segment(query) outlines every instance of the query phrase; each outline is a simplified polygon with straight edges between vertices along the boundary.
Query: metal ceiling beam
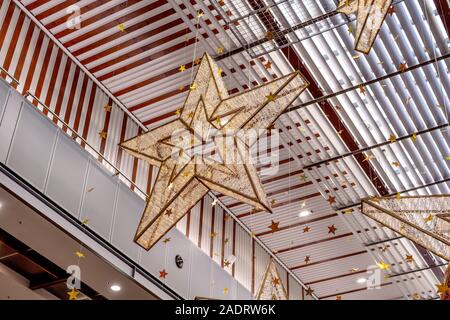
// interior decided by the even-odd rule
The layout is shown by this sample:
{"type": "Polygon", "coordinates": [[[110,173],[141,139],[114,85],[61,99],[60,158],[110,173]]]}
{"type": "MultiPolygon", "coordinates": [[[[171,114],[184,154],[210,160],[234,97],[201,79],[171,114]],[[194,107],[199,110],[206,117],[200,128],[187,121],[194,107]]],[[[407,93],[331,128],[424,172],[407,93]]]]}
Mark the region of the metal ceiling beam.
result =
{"type": "Polygon", "coordinates": [[[450,36],[450,5],[448,0],[434,0],[434,2],[438,12],[442,19],[445,27],[447,31],[447,35],[450,36]]]}
{"type": "Polygon", "coordinates": [[[287,113],[294,110],[303,108],[314,104],[323,102],[329,99],[334,98],[343,94],[360,89],[361,87],[365,87],[394,77],[402,74],[411,72],[417,69],[422,68],[428,65],[450,58],[450,53],[447,54],[425,61],[413,66],[409,67],[404,71],[398,71],[370,80],[348,88],[328,95],[323,95],[320,97],[310,101],[308,101],[299,105],[290,107],[283,112],[287,113]]]}
{"type": "MultiPolygon", "coordinates": [[[[357,150],[326,159],[321,161],[304,166],[303,171],[308,169],[326,164],[330,162],[336,161],[347,157],[365,152],[388,145],[393,144],[389,140],[384,142],[380,143],[357,150]]],[[[419,137],[418,136],[438,130],[444,129],[450,127],[450,123],[445,124],[441,125],[430,128],[400,137],[396,138],[396,143],[406,140],[410,139],[415,136],[419,137]]]]}

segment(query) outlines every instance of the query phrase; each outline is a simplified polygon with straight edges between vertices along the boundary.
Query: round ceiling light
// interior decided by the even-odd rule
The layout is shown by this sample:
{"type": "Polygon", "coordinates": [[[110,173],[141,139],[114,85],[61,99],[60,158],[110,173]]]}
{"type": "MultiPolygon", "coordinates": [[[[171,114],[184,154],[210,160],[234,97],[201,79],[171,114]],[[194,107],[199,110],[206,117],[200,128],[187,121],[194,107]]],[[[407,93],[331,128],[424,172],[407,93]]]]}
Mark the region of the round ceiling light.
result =
{"type": "Polygon", "coordinates": [[[305,211],[302,211],[297,215],[301,218],[306,217],[312,214],[312,211],[308,210],[303,210],[305,211]]]}
{"type": "Polygon", "coordinates": [[[110,289],[115,292],[119,292],[121,289],[121,287],[119,285],[115,284],[113,285],[111,285],[110,289]]]}

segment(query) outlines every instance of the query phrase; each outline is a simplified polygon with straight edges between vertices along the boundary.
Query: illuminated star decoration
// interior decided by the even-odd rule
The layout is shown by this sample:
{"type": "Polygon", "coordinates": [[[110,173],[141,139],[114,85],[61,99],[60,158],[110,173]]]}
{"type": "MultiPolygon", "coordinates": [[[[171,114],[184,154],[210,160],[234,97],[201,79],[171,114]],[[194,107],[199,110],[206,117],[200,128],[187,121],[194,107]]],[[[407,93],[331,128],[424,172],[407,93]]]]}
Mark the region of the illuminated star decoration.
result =
{"type": "Polygon", "coordinates": [[[256,300],[287,300],[288,296],[280,277],[276,266],[273,260],[270,259],[265,271],[264,275],[259,288],[256,294],[256,300]]]}
{"type": "Polygon", "coordinates": [[[77,300],[78,294],[79,296],[79,291],[78,291],[74,289],[71,289],[73,290],[67,292],[67,293],[69,296],[69,300],[77,300]]]}
{"type": "Polygon", "coordinates": [[[376,263],[379,269],[382,270],[388,270],[390,269],[390,265],[382,261],[378,263],[376,263]]]}
{"type": "Polygon", "coordinates": [[[205,54],[199,66],[190,91],[186,99],[179,118],[153,130],[121,143],[121,147],[130,154],[160,168],[152,191],[134,240],[145,249],[149,249],[165,234],[201,199],[211,190],[230,196],[259,210],[271,212],[270,206],[254,166],[248,158],[250,148],[265,131],[242,141],[240,136],[235,133],[239,130],[267,129],[309,85],[298,72],[284,76],[248,91],[229,96],[223,80],[217,73],[218,67],[211,57],[205,54]],[[199,149],[209,149],[210,145],[215,150],[214,155],[198,153],[199,149]],[[174,214],[168,217],[162,213],[171,208],[174,214]],[[276,102],[267,100],[269,95],[275,96],[276,102]],[[193,139],[197,143],[194,149],[190,143],[193,139]],[[234,143],[228,145],[230,138],[234,143]]]}
{"type": "MultiPolygon", "coordinates": [[[[355,45],[355,50],[367,54],[369,53],[372,47],[387,14],[391,12],[392,0],[378,0],[374,1],[360,0],[341,0],[336,11],[348,15],[355,14],[357,23],[356,22],[355,45]]],[[[353,33],[353,28],[349,28],[349,33],[353,33]]]]}

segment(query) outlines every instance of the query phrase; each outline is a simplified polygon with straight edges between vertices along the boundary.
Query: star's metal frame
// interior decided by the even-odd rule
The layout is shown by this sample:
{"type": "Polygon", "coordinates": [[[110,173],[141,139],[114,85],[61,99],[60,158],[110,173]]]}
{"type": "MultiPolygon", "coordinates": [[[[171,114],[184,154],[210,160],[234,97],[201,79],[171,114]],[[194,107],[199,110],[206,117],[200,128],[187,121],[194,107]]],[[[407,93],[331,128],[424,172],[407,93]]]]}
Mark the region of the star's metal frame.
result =
{"type": "Polygon", "coordinates": [[[413,196],[385,198],[380,198],[374,197],[362,199],[362,212],[374,220],[402,235],[419,245],[429,250],[440,257],[448,261],[450,260],[450,195],[432,195],[430,196],[413,196]]]}
{"type": "Polygon", "coordinates": [[[355,44],[355,50],[365,54],[369,53],[371,49],[391,6],[393,1],[391,0],[341,0],[338,6],[337,11],[347,15],[356,14],[357,22],[357,28],[355,36],[356,39],[355,44]]]}
{"type": "Polygon", "coordinates": [[[160,168],[135,237],[135,242],[148,250],[162,237],[211,189],[253,206],[257,209],[271,212],[271,208],[253,164],[248,161],[249,150],[261,134],[255,135],[250,139],[244,139],[238,134],[239,130],[248,130],[256,128],[269,129],[273,123],[308,86],[308,82],[297,72],[284,76],[248,91],[229,96],[222,77],[222,72],[209,55],[205,54],[199,65],[189,93],[178,118],[158,128],[121,143],[120,147],[132,155],[160,168]],[[204,146],[211,138],[211,129],[217,133],[212,138],[216,151],[215,158],[195,155],[191,151],[199,145],[204,146]]]}

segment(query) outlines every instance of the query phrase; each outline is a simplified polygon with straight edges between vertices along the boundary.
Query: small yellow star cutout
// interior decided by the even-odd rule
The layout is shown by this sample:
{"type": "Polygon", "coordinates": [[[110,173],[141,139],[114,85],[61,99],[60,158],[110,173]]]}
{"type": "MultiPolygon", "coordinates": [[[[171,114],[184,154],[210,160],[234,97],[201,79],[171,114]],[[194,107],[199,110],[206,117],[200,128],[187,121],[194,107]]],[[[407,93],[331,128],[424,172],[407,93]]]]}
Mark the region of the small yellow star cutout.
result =
{"type": "Polygon", "coordinates": [[[186,70],[186,69],[185,65],[181,65],[178,70],[181,72],[187,71],[186,70]]]}
{"type": "Polygon", "coordinates": [[[408,63],[404,62],[400,64],[399,69],[400,72],[405,72],[408,68],[407,64],[408,63]]]}
{"type": "Polygon", "coordinates": [[[216,232],[212,232],[210,235],[211,238],[215,238],[218,234],[216,232]]]}
{"type": "Polygon", "coordinates": [[[104,106],[104,111],[107,112],[111,112],[112,108],[112,106],[111,105],[108,105],[104,106]]]}
{"type": "Polygon", "coordinates": [[[223,290],[223,294],[226,295],[228,295],[229,291],[229,289],[228,288],[224,288],[223,290]]]}
{"type": "Polygon", "coordinates": [[[83,225],[87,225],[89,221],[88,219],[83,219],[82,222],[83,225]]]}
{"type": "Polygon", "coordinates": [[[350,214],[354,211],[350,208],[346,209],[343,211],[343,214],[350,214]]]}
{"type": "Polygon", "coordinates": [[[388,270],[390,269],[390,265],[384,262],[379,262],[381,263],[377,263],[377,267],[378,266],[380,270],[388,270]]]}
{"type": "Polygon", "coordinates": [[[226,259],[225,258],[223,263],[224,267],[229,267],[231,263],[229,263],[231,262],[226,259]]]}
{"type": "Polygon", "coordinates": [[[417,134],[415,132],[411,137],[412,141],[415,142],[416,142],[417,138],[417,134]]]}
{"type": "Polygon", "coordinates": [[[107,138],[107,132],[103,131],[102,131],[98,133],[100,138],[104,140],[107,138]]]}
{"type": "Polygon", "coordinates": [[[217,70],[219,76],[222,76],[223,70],[224,69],[219,68],[218,71],[217,70]]]}
{"type": "Polygon", "coordinates": [[[433,219],[433,215],[430,214],[426,219],[425,217],[424,221],[427,223],[432,221],[433,219]]]}
{"type": "Polygon", "coordinates": [[[352,34],[354,30],[352,25],[349,25],[348,29],[348,33],[351,34],[352,34]]]}
{"type": "Polygon", "coordinates": [[[72,290],[67,292],[67,293],[69,296],[69,300],[77,300],[77,298],[79,294],[79,292],[77,290],[73,289],[72,290]]]}
{"type": "Polygon", "coordinates": [[[222,47],[218,47],[217,49],[217,53],[220,54],[222,54],[224,52],[224,48],[222,47]]]}
{"type": "Polygon", "coordinates": [[[201,10],[200,9],[197,13],[197,17],[199,18],[204,16],[204,12],[201,10]]]}
{"type": "Polygon", "coordinates": [[[124,32],[126,28],[124,23],[120,23],[117,27],[118,27],[118,29],[122,32],[124,32]]]}
{"type": "Polygon", "coordinates": [[[395,136],[391,134],[392,135],[390,135],[388,140],[392,143],[394,143],[396,141],[396,137],[395,136]]]}
{"type": "Polygon", "coordinates": [[[85,254],[79,251],[77,251],[76,250],[75,255],[80,258],[85,258],[85,254]]]}
{"type": "Polygon", "coordinates": [[[198,84],[194,83],[190,86],[190,90],[193,91],[197,89],[197,85],[198,84]]]}
{"type": "Polygon", "coordinates": [[[194,61],[194,65],[199,65],[201,63],[201,59],[197,58],[199,59],[197,59],[194,61]]]}
{"type": "Polygon", "coordinates": [[[179,116],[181,115],[181,109],[177,109],[175,112],[176,115],[179,116]]]}

